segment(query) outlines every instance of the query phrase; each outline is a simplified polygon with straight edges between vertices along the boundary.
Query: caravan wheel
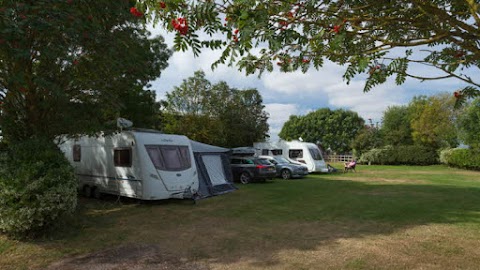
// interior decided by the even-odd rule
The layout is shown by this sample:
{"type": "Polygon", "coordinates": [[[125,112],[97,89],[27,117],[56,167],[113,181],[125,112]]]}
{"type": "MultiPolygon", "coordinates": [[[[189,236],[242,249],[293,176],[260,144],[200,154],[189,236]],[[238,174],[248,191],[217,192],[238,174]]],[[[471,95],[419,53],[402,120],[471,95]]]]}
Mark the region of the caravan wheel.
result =
{"type": "Polygon", "coordinates": [[[97,199],[101,199],[102,193],[101,193],[99,188],[97,187],[96,186],[93,190],[92,195],[93,198],[97,199]]]}
{"type": "Polygon", "coordinates": [[[251,181],[251,177],[250,177],[249,173],[245,172],[243,172],[240,177],[240,182],[243,184],[247,184],[251,181]]]}
{"type": "Polygon", "coordinates": [[[85,185],[83,188],[83,195],[88,198],[91,197],[92,197],[92,189],[89,185],[85,185]]]}

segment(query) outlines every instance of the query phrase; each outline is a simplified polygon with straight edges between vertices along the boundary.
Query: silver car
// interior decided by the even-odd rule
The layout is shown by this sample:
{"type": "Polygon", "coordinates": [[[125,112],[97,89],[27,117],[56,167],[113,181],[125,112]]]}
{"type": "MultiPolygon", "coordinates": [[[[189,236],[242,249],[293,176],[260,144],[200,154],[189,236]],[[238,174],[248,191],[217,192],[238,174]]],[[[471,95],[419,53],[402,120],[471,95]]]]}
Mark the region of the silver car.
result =
{"type": "Polygon", "coordinates": [[[258,159],[266,160],[275,165],[277,174],[276,176],[284,179],[297,178],[301,178],[308,175],[308,170],[307,166],[295,164],[291,162],[282,156],[259,156],[258,159]]]}

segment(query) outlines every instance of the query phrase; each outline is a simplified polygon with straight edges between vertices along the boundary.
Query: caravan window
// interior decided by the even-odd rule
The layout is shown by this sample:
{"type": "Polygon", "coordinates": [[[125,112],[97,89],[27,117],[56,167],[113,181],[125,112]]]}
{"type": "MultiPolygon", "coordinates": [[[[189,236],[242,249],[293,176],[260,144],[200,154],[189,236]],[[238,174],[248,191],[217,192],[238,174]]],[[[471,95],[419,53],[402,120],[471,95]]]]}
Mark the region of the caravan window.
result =
{"type": "Polygon", "coordinates": [[[262,155],[268,155],[269,153],[269,149],[262,149],[262,155]]]}
{"type": "Polygon", "coordinates": [[[81,146],[77,144],[73,145],[73,161],[76,162],[80,162],[81,160],[81,146]]]}
{"type": "Polygon", "coordinates": [[[130,148],[125,148],[121,149],[114,149],[114,165],[117,167],[131,167],[132,163],[132,153],[130,148]]]}
{"type": "Polygon", "coordinates": [[[178,171],[185,170],[191,167],[191,159],[188,146],[162,145],[147,145],[146,149],[154,165],[158,170],[171,171],[178,171]]]}
{"type": "Polygon", "coordinates": [[[283,153],[282,149],[273,149],[275,150],[270,150],[272,151],[272,155],[282,155],[283,153]]]}
{"type": "Polygon", "coordinates": [[[303,158],[303,150],[301,149],[293,149],[289,150],[289,158],[303,158]]]}
{"type": "Polygon", "coordinates": [[[309,148],[311,147],[308,148],[311,155],[314,160],[322,160],[322,156],[318,148],[309,148]]]}

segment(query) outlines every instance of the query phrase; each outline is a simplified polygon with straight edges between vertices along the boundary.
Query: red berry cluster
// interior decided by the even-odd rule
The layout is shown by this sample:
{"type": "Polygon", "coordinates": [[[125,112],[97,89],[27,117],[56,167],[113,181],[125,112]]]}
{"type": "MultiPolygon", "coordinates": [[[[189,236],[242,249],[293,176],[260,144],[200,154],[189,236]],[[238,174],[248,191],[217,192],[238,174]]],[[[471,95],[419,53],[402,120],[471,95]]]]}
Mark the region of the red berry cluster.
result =
{"type": "Polygon", "coordinates": [[[166,3],[162,1],[162,2],[159,3],[159,5],[161,9],[165,9],[166,7],[166,3]]]}
{"type": "Polygon", "coordinates": [[[335,25],[334,24],[333,29],[332,31],[336,33],[339,33],[341,29],[341,25],[335,25]]]}
{"type": "Polygon", "coordinates": [[[171,23],[174,29],[178,31],[181,35],[186,35],[188,32],[188,24],[185,18],[181,17],[180,18],[174,19],[173,18],[171,23]]]}
{"type": "Polygon", "coordinates": [[[138,17],[142,17],[143,15],[143,13],[139,11],[136,7],[131,7],[130,10],[130,12],[133,16],[138,17]]]}
{"type": "Polygon", "coordinates": [[[369,74],[372,75],[375,73],[377,73],[382,72],[386,70],[386,66],[384,64],[380,64],[375,61],[375,64],[372,66],[370,66],[369,74]]]}
{"type": "Polygon", "coordinates": [[[233,37],[232,37],[234,42],[238,42],[238,36],[237,36],[239,32],[239,29],[235,29],[233,33],[233,37]]]}

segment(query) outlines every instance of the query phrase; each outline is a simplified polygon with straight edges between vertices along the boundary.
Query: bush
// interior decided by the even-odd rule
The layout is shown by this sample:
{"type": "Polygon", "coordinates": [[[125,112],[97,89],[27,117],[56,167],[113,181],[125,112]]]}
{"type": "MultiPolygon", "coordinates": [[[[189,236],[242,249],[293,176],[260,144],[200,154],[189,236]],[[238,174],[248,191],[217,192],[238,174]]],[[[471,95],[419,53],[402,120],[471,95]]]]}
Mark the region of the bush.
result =
{"type": "Polygon", "coordinates": [[[364,153],[359,160],[360,163],[365,163],[385,165],[430,165],[438,163],[438,155],[435,149],[423,146],[417,145],[406,145],[402,146],[388,146],[384,148],[377,149],[373,149],[364,153]]]}
{"type": "Polygon", "coordinates": [[[64,156],[52,141],[38,139],[33,139],[22,143],[10,146],[1,161],[0,178],[0,230],[12,236],[20,237],[33,236],[56,222],[62,215],[71,213],[75,210],[77,201],[76,190],[76,179],[72,168],[64,156]]]}
{"type": "Polygon", "coordinates": [[[440,154],[440,160],[441,162],[450,166],[455,167],[474,170],[480,170],[480,149],[461,149],[455,148],[453,149],[449,149],[443,150],[440,154]]]}

